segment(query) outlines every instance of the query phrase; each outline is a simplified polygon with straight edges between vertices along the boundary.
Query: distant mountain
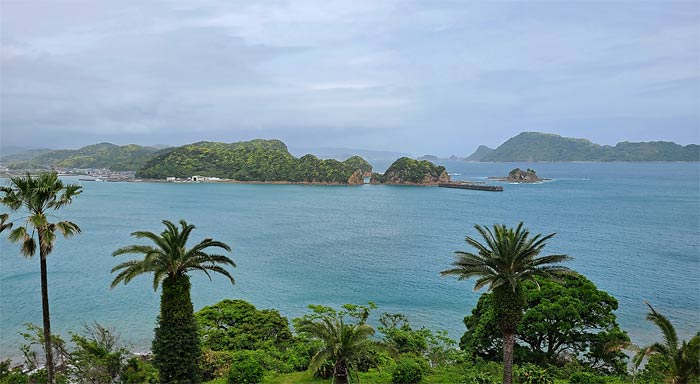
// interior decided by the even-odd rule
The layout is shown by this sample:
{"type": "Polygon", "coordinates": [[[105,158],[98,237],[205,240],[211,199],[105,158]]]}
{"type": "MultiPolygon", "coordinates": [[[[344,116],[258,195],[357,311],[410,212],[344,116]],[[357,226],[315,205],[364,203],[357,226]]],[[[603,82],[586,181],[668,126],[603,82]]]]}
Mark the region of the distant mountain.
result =
{"type": "Polygon", "coordinates": [[[671,142],[662,141],[633,143],[629,142],[621,142],[614,146],[600,145],[585,139],[563,137],[559,135],[534,132],[523,132],[505,142],[496,149],[482,157],[480,161],[491,162],[513,162],[552,161],[556,162],[575,161],[700,161],[700,146],[693,144],[684,146],[671,142]]]}
{"type": "Polygon", "coordinates": [[[480,145],[472,154],[464,159],[466,161],[472,161],[476,162],[480,161],[486,156],[495,150],[491,148],[484,145],[480,145]]]}
{"type": "Polygon", "coordinates": [[[2,159],[4,163],[8,163],[13,169],[34,168],[50,168],[54,167],[65,168],[108,168],[115,171],[136,171],[160,151],[154,147],[146,147],[133,144],[121,146],[109,143],[100,143],[73,150],[53,150],[46,152],[37,152],[32,156],[18,157],[24,153],[12,155],[2,159]]]}
{"type": "Polygon", "coordinates": [[[406,156],[410,157],[410,154],[400,152],[384,151],[362,149],[342,148],[318,147],[292,147],[288,149],[290,153],[298,157],[309,153],[323,159],[328,159],[345,160],[353,156],[357,155],[369,160],[390,160],[392,161],[398,158],[406,156]]]}
{"type": "Polygon", "coordinates": [[[290,154],[285,144],[279,140],[269,140],[258,139],[249,141],[232,143],[210,142],[199,142],[174,148],[151,159],[135,175],[140,178],[165,179],[169,177],[186,178],[197,175],[208,177],[215,177],[243,181],[282,182],[333,183],[342,184],[361,184],[363,175],[371,174],[372,166],[360,156],[353,156],[342,162],[334,159],[320,159],[310,154],[297,158],[290,154]]]}
{"type": "Polygon", "coordinates": [[[3,147],[0,151],[0,162],[5,163],[14,163],[18,162],[27,161],[35,157],[48,152],[52,151],[51,149],[41,148],[12,147],[11,147],[3,147]]]}

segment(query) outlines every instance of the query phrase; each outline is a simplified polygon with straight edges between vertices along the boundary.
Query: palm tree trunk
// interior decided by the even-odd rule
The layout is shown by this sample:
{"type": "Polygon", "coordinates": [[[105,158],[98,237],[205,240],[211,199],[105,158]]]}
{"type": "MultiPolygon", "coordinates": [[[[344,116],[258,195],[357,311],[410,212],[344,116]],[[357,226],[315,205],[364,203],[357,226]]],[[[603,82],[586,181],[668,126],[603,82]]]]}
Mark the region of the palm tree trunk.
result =
{"type": "Polygon", "coordinates": [[[513,352],[514,348],[515,338],[514,332],[508,331],[503,333],[503,364],[504,368],[503,381],[504,384],[512,384],[513,368],[513,352]]]}
{"type": "Polygon", "coordinates": [[[348,370],[344,360],[338,360],[335,365],[334,370],[334,382],[337,384],[348,384],[348,370]]]}
{"type": "Polygon", "coordinates": [[[43,330],[44,336],[44,346],[46,359],[47,381],[48,384],[54,384],[54,369],[52,349],[50,317],[48,293],[47,268],[46,258],[47,254],[44,246],[44,242],[41,229],[38,233],[39,240],[40,258],[41,292],[42,302],[43,330]]]}

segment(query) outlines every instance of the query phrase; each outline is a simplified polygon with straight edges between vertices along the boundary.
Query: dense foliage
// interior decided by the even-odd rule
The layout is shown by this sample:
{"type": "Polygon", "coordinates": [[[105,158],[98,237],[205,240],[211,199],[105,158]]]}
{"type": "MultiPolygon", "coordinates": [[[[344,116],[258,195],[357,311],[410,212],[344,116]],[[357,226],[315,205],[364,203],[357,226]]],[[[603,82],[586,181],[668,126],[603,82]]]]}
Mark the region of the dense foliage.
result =
{"type": "Polygon", "coordinates": [[[359,169],[362,171],[363,175],[367,176],[371,175],[373,168],[371,164],[366,161],[366,160],[359,156],[353,156],[343,161],[343,163],[347,164],[350,168],[355,170],[359,169]]]}
{"type": "Polygon", "coordinates": [[[392,373],[392,384],[415,384],[421,381],[427,369],[427,364],[421,359],[409,355],[405,355],[398,358],[392,373]]]}
{"type": "Polygon", "coordinates": [[[161,383],[192,383],[199,382],[201,376],[198,363],[201,353],[196,323],[194,319],[193,309],[190,297],[190,287],[189,276],[184,275],[166,277],[162,284],[162,290],[160,312],[152,346],[153,364],[159,372],[161,383]]]}
{"type": "Polygon", "coordinates": [[[17,169],[44,168],[106,168],[116,171],[136,171],[141,167],[158,152],[159,148],[132,144],[121,146],[109,143],[100,143],[91,145],[75,150],[55,150],[38,154],[28,159],[20,156],[10,157],[2,160],[12,163],[10,168],[17,169]]]}
{"type": "Polygon", "coordinates": [[[275,310],[258,310],[251,304],[243,300],[224,300],[212,306],[206,306],[196,313],[196,319],[199,326],[202,342],[202,347],[217,351],[230,350],[252,350],[270,347],[282,349],[292,340],[293,336],[289,328],[288,321],[275,310]]]}
{"type": "MultiPolygon", "coordinates": [[[[266,309],[258,310],[251,304],[242,300],[224,300],[214,305],[205,307],[195,314],[198,325],[203,353],[202,370],[204,379],[211,379],[225,375],[235,366],[235,362],[242,359],[248,367],[259,366],[266,371],[289,372],[306,370],[313,354],[321,345],[304,337],[294,336],[289,328],[288,320],[280,315],[278,311],[266,309]]],[[[233,376],[245,373],[238,372],[233,376]]]]}
{"type": "Polygon", "coordinates": [[[266,370],[264,366],[264,357],[254,351],[243,350],[233,354],[231,367],[228,374],[228,384],[247,384],[260,383],[262,380],[266,370]]]}
{"type": "Polygon", "coordinates": [[[615,146],[602,146],[585,139],[568,138],[557,135],[534,132],[523,132],[505,142],[495,150],[482,156],[480,161],[510,162],[515,161],[700,161],[700,146],[694,144],[682,146],[672,142],[642,142],[638,143],[626,142],[619,143],[615,146]]]}
{"type": "MultiPolygon", "coordinates": [[[[562,366],[574,360],[578,361],[582,366],[603,373],[624,373],[626,366],[626,356],[620,349],[629,343],[629,339],[625,333],[619,329],[614,312],[617,308],[617,300],[605,292],[597,289],[595,285],[583,276],[565,276],[562,283],[538,279],[539,289],[532,283],[523,285],[526,302],[524,306],[525,310],[516,332],[517,343],[515,354],[516,363],[532,362],[545,366],[553,365],[562,366]]],[[[460,347],[470,355],[490,360],[497,360],[502,352],[499,343],[500,336],[495,315],[494,295],[488,293],[481,296],[477,305],[470,316],[465,317],[464,322],[467,329],[460,342],[460,347]]]]}
{"type": "Polygon", "coordinates": [[[390,183],[394,184],[413,183],[436,183],[441,177],[446,178],[445,167],[436,165],[427,160],[417,160],[406,157],[401,157],[391,164],[383,175],[373,174],[372,183],[390,183]]]}
{"type": "Polygon", "coordinates": [[[289,153],[285,144],[278,140],[265,140],[257,139],[252,141],[231,143],[209,142],[200,142],[175,148],[152,159],[136,173],[139,178],[164,179],[168,177],[187,178],[196,175],[246,181],[316,182],[333,183],[347,183],[354,172],[360,169],[364,172],[371,171],[371,166],[360,157],[354,156],[342,162],[331,159],[319,159],[309,154],[297,159],[289,153]]]}

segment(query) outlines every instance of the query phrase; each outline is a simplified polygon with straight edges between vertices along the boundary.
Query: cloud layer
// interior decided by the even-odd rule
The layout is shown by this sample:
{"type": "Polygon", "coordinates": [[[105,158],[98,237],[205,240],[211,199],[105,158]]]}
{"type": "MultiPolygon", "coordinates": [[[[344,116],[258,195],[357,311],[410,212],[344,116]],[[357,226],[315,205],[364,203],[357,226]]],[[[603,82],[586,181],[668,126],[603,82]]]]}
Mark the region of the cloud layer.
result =
{"type": "Polygon", "coordinates": [[[202,140],[234,141],[259,137],[283,139],[292,145],[356,147],[426,153],[467,155],[479,144],[495,145],[521,131],[534,130],[588,138],[607,145],[622,140],[672,140],[683,143],[699,142],[700,123],[700,5],[696,2],[452,2],[354,1],[170,2],[7,2],[0,2],[0,125],[3,145],[74,147],[99,141],[178,144],[202,140]]]}

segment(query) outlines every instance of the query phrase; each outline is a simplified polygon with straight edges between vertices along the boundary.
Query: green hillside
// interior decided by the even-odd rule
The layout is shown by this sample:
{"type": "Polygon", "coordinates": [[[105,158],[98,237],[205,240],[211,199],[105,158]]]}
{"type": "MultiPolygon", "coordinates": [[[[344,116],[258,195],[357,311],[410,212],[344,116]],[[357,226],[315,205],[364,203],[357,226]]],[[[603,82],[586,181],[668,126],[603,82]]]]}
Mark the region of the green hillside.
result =
{"type": "Polygon", "coordinates": [[[49,168],[53,167],[68,168],[108,168],[115,171],[135,171],[142,166],[159,151],[157,148],[137,145],[133,144],[121,146],[109,143],[100,143],[73,150],[54,150],[39,154],[23,161],[13,161],[12,157],[3,160],[11,164],[10,167],[14,169],[35,168],[49,168]]]}
{"type": "Polygon", "coordinates": [[[534,132],[523,132],[505,142],[495,150],[482,157],[480,161],[501,162],[528,161],[700,161],[700,147],[694,144],[682,146],[672,142],[647,142],[637,143],[625,142],[619,143],[615,146],[602,146],[585,139],[569,138],[557,135],[534,132]]]}
{"type": "Polygon", "coordinates": [[[252,141],[231,143],[209,142],[200,142],[175,148],[150,160],[138,171],[136,176],[141,178],[162,179],[169,177],[187,178],[196,175],[246,181],[314,182],[333,183],[347,183],[355,171],[371,172],[371,165],[357,155],[342,162],[332,159],[324,160],[308,154],[298,159],[289,153],[285,144],[278,140],[267,140],[257,139],[252,141]]]}

